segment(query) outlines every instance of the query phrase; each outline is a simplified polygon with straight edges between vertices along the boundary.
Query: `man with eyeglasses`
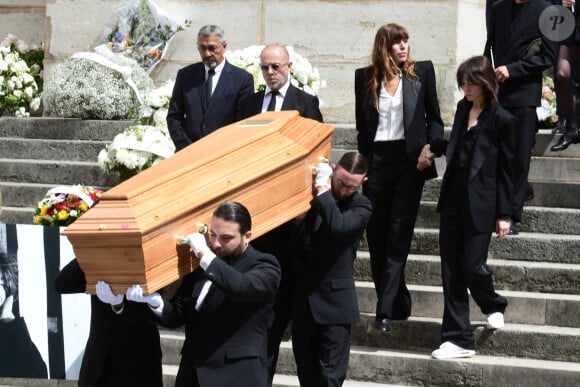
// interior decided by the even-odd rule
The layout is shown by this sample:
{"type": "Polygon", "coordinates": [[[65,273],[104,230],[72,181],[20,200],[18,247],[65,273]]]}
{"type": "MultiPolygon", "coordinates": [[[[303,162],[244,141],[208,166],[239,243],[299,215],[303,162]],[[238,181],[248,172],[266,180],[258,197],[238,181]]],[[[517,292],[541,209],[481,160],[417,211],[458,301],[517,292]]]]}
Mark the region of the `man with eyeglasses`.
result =
{"type": "MultiPolygon", "coordinates": [[[[303,91],[292,85],[290,81],[292,64],[287,50],[282,44],[270,44],[265,46],[260,55],[262,74],[266,82],[266,89],[248,96],[241,101],[239,113],[237,119],[240,120],[267,111],[276,111],[297,110],[302,117],[313,119],[322,122],[323,118],[319,108],[319,102],[318,98],[303,91]]],[[[270,383],[274,377],[279,351],[279,347],[291,319],[291,287],[294,269],[292,263],[296,254],[296,240],[298,227],[295,221],[289,221],[251,242],[258,250],[267,252],[277,257],[282,269],[282,277],[273,308],[275,317],[268,333],[268,356],[270,383]]]]}
{"type": "Polygon", "coordinates": [[[351,324],[359,321],[359,311],[353,275],[353,265],[360,239],[372,212],[371,202],[363,195],[358,193],[359,188],[366,179],[367,165],[365,157],[356,152],[346,152],[336,165],[321,163],[316,167],[318,171],[314,183],[314,196],[299,233],[299,253],[296,264],[297,272],[293,286],[292,329],[292,344],[301,386],[340,386],[346,377],[350,348],[351,324]]]}
{"type": "Polygon", "coordinates": [[[261,71],[266,83],[266,87],[264,91],[260,91],[245,98],[241,101],[239,113],[237,118],[242,119],[267,111],[278,111],[297,110],[302,117],[309,118],[322,122],[323,118],[319,108],[319,102],[318,98],[303,91],[292,85],[290,81],[292,64],[287,49],[281,44],[274,43],[265,46],[260,55],[261,71]]]}
{"type": "Polygon", "coordinates": [[[253,75],[227,62],[224,56],[227,46],[222,28],[215,25],[205,25],[199,31],[197,37],[197,48],[202,61],[188,66],[178,71],[167,115],[167,122],[170,135],[178,151],[217,129],[235,122],[238,106],[243,97],[252,94],[254,90],[253,75]]]}

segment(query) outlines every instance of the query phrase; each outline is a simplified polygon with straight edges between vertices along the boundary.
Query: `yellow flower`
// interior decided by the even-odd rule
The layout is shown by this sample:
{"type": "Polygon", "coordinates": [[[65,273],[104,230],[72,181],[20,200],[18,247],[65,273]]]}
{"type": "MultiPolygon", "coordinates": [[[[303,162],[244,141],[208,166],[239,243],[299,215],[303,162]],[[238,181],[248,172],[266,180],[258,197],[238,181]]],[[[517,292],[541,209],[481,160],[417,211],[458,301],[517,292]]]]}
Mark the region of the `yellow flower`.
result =
{"type": "Polygon", "coordinates": [[[43,205],[40,210],[40,215],[42,216],[46,215],[47,209],[46,205],[43,205]]]}
{"type": "Polygon", "coordinates": [[[42,216],[40,216],[36,215],[38,216],[34,216],[33,221],[34,224],[40,224],[42,219],[42,216]]]}
{"type": "Polygon", "coordinates": [[[66,210],[62,210],[58,212],[58,220],[65,220],[67,219],[69,215],[67,211],[66,210]]]}
{"type": "Polygon", "coordinates": [[[79,210],[83,213],[87,211],[88,210],[88,206],[83,200],[79,206],[79,210]]]}

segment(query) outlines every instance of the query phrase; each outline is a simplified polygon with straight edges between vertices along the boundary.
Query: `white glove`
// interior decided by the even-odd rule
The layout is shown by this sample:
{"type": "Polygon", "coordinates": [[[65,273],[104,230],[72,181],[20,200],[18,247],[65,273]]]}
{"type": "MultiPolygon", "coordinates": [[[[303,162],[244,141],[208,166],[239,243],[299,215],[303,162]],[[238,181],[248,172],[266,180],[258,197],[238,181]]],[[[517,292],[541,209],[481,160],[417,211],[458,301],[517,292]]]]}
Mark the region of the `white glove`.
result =
{"type": "Polygon", "coordinates": [[[163,306],[163,301],[162,297],[159,293],[155,292],[149,295],[145,296],[143,294],[142,288],[138,285],[133,285],[127,289],[126,295],[126,299],[130,301],[141,303],[147,303],[151,307],[157,309],[163,306]]]}
{"type": "Polygon", "coordinates": [[[200,253],[210,251],[206,241],[205,235],[200,233],[194,233],[192,234],[191,234],[186,237],[195,255],[198,257],[200,256],[200,253]]]}
{"type": "Polygon", "coordinates": [[[329,163],[322,162],[317,164],[316,168],[317,172],[315,179],[314,186],[317,187],[331,187],[331,178],[333,171],[329,163]]]}
{"type": "Polygon", "coordinates": [[[98,298],[101,302],[109,304],[114,306],[122,304],[124,296],[122,295],[117,295],[113,293],[108,283],[102,281],[98,281],[96,285],[96,294],[98,298]]]}

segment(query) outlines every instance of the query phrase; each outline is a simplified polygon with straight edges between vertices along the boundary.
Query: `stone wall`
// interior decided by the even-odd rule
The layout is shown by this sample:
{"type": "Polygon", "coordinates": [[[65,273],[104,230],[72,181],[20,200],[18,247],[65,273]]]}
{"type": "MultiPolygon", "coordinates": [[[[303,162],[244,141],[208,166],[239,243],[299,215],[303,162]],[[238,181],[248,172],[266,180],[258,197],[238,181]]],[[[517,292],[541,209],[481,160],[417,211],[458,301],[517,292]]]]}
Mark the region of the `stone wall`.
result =
{"type": "MultiPolygon", "coordinates": [[[[197,30],[204,24],[220,24],[225,30],[229,49],[236,49],[255,44],[278,42],[294,46],[297,52],[309,59],[317,67],[328,86],[321,90],[322,108],[326,121],[338,123],[352,123],[354,119],[354,69],[368,64],[375,32],[380,25],[395,21],[410,30],[411,56],[418,60],[429,59],[435,63],[441,107],[446,125],[451,122],[456,101],[459,96],[455,81],[455,71],[458,64],[467,57],[482,53],[485,38],[484,15],[485,2],[481,0],[419,0],[405,1],[329,0],[325,1],[229,0],[202,1],[198,0],[156,0],[156,4],[177,21],[192,20],[192,28],[177,35],[167,53],[166,60],[154,69],[152,76],[158,83],[175,77],[177,69],[200,59],[194,44],[197,30]]],[[[12,17],[10,12],[16,12],[13,17],[24,18],[37,17],[45,5],[46,25],[44,39],[46,46],[46,77],[50,76],[50,67],[76,52],[89,50],[102,38],[104,25],[114,22],[112,8],[122,1],[104,0],[36,0],[10,1],[0,0],[0,24],[5,31],[4,20],[12,17]]],[[[14,32],[25,37],[19,30],[28,31],[22,23],[13,23],[14,32]]],[[[35,22],[37,29],[28,33],[38,33],[41,22],[35,22]]]]}

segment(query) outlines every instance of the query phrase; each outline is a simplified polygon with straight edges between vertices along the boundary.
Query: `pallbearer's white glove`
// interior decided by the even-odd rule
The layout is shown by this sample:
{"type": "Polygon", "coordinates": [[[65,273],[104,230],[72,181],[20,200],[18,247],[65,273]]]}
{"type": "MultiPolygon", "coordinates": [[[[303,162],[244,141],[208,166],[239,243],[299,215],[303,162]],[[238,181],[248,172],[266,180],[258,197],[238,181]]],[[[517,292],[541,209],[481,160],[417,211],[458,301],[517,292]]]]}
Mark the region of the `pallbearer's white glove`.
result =
{"type": "Polygon", "coordinates": [[[117,295],[113,293],[108,283],[104,281],[98,281],[96,285],[96,294],[98,298],[101,302],[109,304],[115,306],[122,304],[124,296],[122,295],[117,295]]]}
{"type": "Polygon", "coordinates": [[[158,309],[163,306],[163,300],[160,294],[156,292],[152,293],[148,295],[143,295],[142,288],[138,285],[133,285],[127,289],[126,296],[127,300],[140,303],[144,303],[148,304],[151,308],[158,309]]]}
{"type": "Polygon", "coordinates": [[[187,240],[193,251],[196,256],[200,257],[200,253],[212,251],[209,248],[204,234],[198,233],[194,233],[187,236],[187,240]]]}
{"type": "Polygon", "coordinates": [[[316,168],[317,172],[314,183],[314,187],[323,187],[330,188],[331,184],[331,177],[333,172],[332,167],[327,162],[322,162],[317,164],[316,168]]]}

